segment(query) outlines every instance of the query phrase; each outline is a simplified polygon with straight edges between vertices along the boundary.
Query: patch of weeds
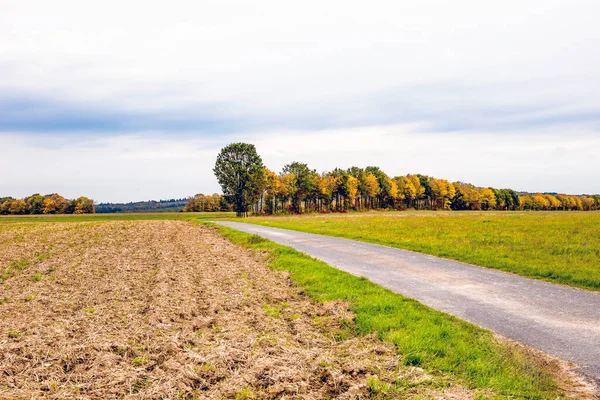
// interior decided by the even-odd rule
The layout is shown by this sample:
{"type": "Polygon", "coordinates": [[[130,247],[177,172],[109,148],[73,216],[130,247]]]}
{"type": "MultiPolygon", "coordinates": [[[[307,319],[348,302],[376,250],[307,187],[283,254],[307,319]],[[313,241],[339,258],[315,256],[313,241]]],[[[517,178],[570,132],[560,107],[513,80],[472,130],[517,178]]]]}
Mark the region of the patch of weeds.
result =
{"type": "Polygon", "coordinates": [[[146,381],[143,379],[139,379],[135,381],[131,388],[131,393],[139,393],[146,385],[146,381]]]}
{"type": "Polygon", "coordinates": [[[88,308],[84,308],[83,310],[85,313],[92,314],[96,313],[97,309],[94,307],[86,307],[88,308]]]}
{"type": "Polygon", "coordinates": [[[34,282],[38,282],[42,280],[42,275],[39,273],[35,273],[32,278],[32,279],[34,282]]]}
{"type": "Polygon", "coordinates": [[[34,295],[27,295],[24,299],[25,302],[30,302],[36,298],[36,296],[34,295]]]}
{"type": "Polygon", "coordinates": [[[197,368],[195,372],[201,374],[211,373],[212,372],[217,371],[217,368],[211,364],[209,363],[204,363],[198,368],[197,368]]]}
{"type": "Polygon", "coordinates": [[[255,393],[254,392],[250,387],[247,387],[235,393],[235,400],[246,400],[255,399],[256,397],[255,393]]]}
{"type": "Polygon", "coordinates": [[[259,333],[256,338],[256,344],[260,344],[264,342],[272,345],[276,343],[276,340],[268,334],[259,333]]]}
{"type": "Polygon", "coordinates": [[[333,332],[333,337],[336,342],[341,342],[347,340],[352,336],[350,331],[346,329],[338,329],[333,332]]]}
{"type": "Polygon", "coordinates": [[[40,262],[45,260],[51,257],[51,254],[49,253],[38,253],[35,259],[36,261],[40,262]]]}
{"type": "Polygon", "coordinates": [[[0,274],[0,280],[3,282],[7,279],[13,276],[13,274],[17,271],[22,271],[27,269],[30,265],[30,261],[27,259],[24,259],[20,260],[16,260],[10,263],[8,267],[5,269],[4,273],[0,274]]]}
{"type": "Polygon", "coordinates": [[[52,391],[56,391],[58,389],[59,385],[58,381],[54,380],[51,380],[49,383],[48,388],[52,391]]]}
{"type": "Polygon", "coordinates": [[[274,318],[279,319],[280,317],[280,309],[275,306],[274,306],[267,304],[263,304],[261,307],[262,310],[267,314],[274,318]]]}
{"type": "Polygon", "coordinates": [[[258,235],[254,234],[253,234],[249,236],[247,240],[248,244],[257,244],[265,242],[267,240],[262,237],[258,235]]]}
{"type": "Polygon", "coordinates": [[[387,395],[390,391],[391,385],[381,381],[375,377],[371,376],[368,380],[368,385],[367,383],[369,393],[373,396],[387,395]]]}
{"type": "Polygon", "coordinates": [[[21,335],[22,334],[18,331],[13,329],[10,329],[7,333],[8,338],[12,339],[16,339],[20,337],[21,335]]]}
{"type": "Polygon", "coordinates": [[[146,364],[150,360],[146,357],[148,356],[138,356],[140,357],[136,357],[132,358],[132,364],[137,367],[140,367],[146,364]]]}
{"type": "Polygon", "coordinates": [[[212,329],[214,333],[219,333],[223,332],[223,329],[225,329],[221,326],[214,325],[213,324],[212,329]]]}
{"type": "Polygon", "coordinates": [[[0,305],[7,303],[10,303],[12,300],[10,298],[6,297],[2,298],[0,298],[0,305]]]}
{"type": "Polygon", "coordinates": [[[260,307],[264,312],[274,318],[279,319],[281,316],[282,311],[288,308],[289,307],[289,303],[285,302],[283,302],[279,304],[264,304],[260,307]]]}
{"type": "Polygon", "coordinates": [[[46,272],[51,273],[56,271],[56,268],[55,267],[51,267],[46,270],[48,271],[46,272]]]}

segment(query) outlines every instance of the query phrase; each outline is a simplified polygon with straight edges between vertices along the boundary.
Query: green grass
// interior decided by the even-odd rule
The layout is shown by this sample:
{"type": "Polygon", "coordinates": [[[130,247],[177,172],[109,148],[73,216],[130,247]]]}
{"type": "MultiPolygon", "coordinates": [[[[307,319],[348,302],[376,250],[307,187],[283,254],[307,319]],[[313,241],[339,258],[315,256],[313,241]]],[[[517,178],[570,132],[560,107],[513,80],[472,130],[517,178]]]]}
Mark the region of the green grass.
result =
{"type": "Polygon", "coordinates": [[[25,222],[75,222],[98,221],[118,221],[141,220],[187,220],[196,219],[211,220],[235,217],[235,213],[231,212],[201,212],[195,213],[189,212],[165,212],[163,213],[126,213],[104,214],[85,214],[77,215],[73,214],[63,215],[33,215],[11,216],[0,216],[0,224],[4,223],[25,222]]]}
{"type": "Polygon", "coordinates": [[[27,269],[30,265],[30,261],[27,259],[20,259],[22,260],[17,260],[10,263],[9,266],[4,269],[4,271],[0,271],[0,282],[4,282],[9,278],[13,276],[16,271],[22,271],[27,269]]]}
{"type": "Polygon", "coordinates": [[[262,225],[341,237],[406,249],[506,271],[525,276],[592,290],[600,291],[600,212],[449,212],[383,212],[267,217],[252,217],[243,221],[262,225]]]}
{"type": "MultiPolygon", "coordinates": [[[[363,278],[359,278],[339,270],[288,247],[278,245],[265,239],[257,240],[255,236],[224,227],[215,227],[234,243],[265,253],[272,269],[288,271],[293,282],[302,288],[309,297],[319,302],[338,300],[347,301],[355,317],[353,328],[359,334],[377,333],[381,340],[393,343],[403,358],[403,363],[408,366],[418,366],[435,373],[442,372],[462,379],[468,386],[476,388],[490,388],[502,398],[553,399],[561,396],[550,373],[516,349],[497,341],[492,333],[451,316],[431,309],[417,302],[383,288],[363,278]]],[[[373,391],[385,390],[375,382],[370,382],[373,391]]]]}

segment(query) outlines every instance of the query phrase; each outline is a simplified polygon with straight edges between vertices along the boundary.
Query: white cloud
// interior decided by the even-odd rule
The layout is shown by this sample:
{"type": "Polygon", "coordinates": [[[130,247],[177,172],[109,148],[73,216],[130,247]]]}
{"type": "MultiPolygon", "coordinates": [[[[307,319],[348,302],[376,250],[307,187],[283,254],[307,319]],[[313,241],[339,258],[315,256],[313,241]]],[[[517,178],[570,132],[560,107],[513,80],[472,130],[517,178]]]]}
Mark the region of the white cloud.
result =
{"type": "Polygon", "coordinates": [[[35,191],[59,191],[69,196],[84,194],[110,201],[174,197],[219,190],[211,172],[218,149],[234,140],[256,143],[268,166],[276,170],[291,160],[305,161],[318,170],[376,163],[391,175],[416,172],[486,185],[536,191],[600,192],[596,155],[600,153],[600,51],[599,1],[591,0],[547,0],[488,2],[474,0],[374,1],[307,1],[294,3],[271,0],[256,2],[224,0],[155,2],[110,0],[94,3],[73,0],[39,1],[0,0],[0,100],[22,97],[33,105],[0,110],[0,168],[15,172],[3,178],[0,191],[21,197],[35,191]],[[19,115],[19,121],[55,112],[65,120],[55,126],[68,126],[70,115],[94,125],[104,118],[118,131],[97,133],[92,138],[48,126],[49,134],[39,122],[29,133],[2,122],[19,115]],[[194,136],[188,127],[206,120],[194,136]],[[180,135],[176,122],[188,129],[186,138],[180,135]],[[131,126],[162,132],[136,133],[131,126]],[[234,125],[236,133],[221,134],[234,125]],[[120,132],[120,126],[130,127],[128,133],[120,132]]]}
{"type": "Polygon", "coordinates": [[[1,195],[25,196],[35,192],[59,192],[68,197],[87,195],[99,201],[129,201],[184,197],[200,192],[208,193],[220,191],[212,171],[219,149],[229,143],[241,139],[255,144],[267,167],[279,172],[283,165],[292,161],[301,161],[320,172],[338,167],[378,165],[390,175],[421,173],[449,179],[471,182],[481,186],[510,187],[518,190],[567,192],[571,193],[600,192],[596,154],[600,154],[600,138],[596,133],[568,132],[522,132],[508,138],[502,133],[483,135],[462,132],[448,133],[422,132],[415,125],[390,125],[338,130],[303,132],[292,131],[277,133],[269,132],[227,136],[216,140],[137,136],[119,136],[79,141],[48,142],[48,138],[5,134],[0,136],[2,144],[0,170],[18,172],[4,175],[1,195]]]}
{"type": "Polygon", "coordinates": [[[166,4],[143,1],[109,1],[93,4],[73,0],[12,2],[0,0],[0,62],[3,66],[0,85],[9,91],[39,93],[123,108],[154,110],[200,109],[205,104],[228,104],[220,113],[233,116],[309,115],[321,112],[344,114],[358,102],[364,114],[376,113],[364,98],[409,89],[423,91],[423,96],[411,92],[410,97],[424,107],[441,100],[454,108],[469,98],[469,93],[444,93],[440,100],[421,86],[452,82],[457,87],[486,87],[475,101],[495,105],[526,101],[539,102],[560,94],[561,100],[598,108],[600,54],[597,50],[600,34],[596,18],[600,11],[600,2],[589,0],[564,1],[557,0],[486,2],[475,1],[365,2],[341,1],[292,3],[276,1],[177,1],[166,4]]]}

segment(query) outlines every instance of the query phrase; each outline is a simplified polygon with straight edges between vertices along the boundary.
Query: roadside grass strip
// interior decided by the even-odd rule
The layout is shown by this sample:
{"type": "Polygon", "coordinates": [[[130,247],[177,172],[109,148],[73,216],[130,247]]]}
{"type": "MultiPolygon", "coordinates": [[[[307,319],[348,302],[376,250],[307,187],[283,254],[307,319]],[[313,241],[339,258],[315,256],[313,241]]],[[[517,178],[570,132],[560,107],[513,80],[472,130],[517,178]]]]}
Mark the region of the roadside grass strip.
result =
{"type": "Polygon", "coordinates": [[[341,300],[347,302],[355,316],[353,328],[358,334],[365,335],[375,332],[382,341],[394,344],[405,365],[423,368],[432,373],[441,372],[461,378],[471,388],[492,389],[497,398],[552,399],[564,397],[552,374],[542,361],[527,355],[519,348],[500,341],[493,333],[444,313],[436,311],[413,300],[379,286],[367,280],[339,270],[289,247],[276,244],[264,238],[221,226],[215,226],[219,231],[233,243],[264,253],[269,265],[276,270],[288,271],[292,281],[312,299],[318,302],[341,300]]]}

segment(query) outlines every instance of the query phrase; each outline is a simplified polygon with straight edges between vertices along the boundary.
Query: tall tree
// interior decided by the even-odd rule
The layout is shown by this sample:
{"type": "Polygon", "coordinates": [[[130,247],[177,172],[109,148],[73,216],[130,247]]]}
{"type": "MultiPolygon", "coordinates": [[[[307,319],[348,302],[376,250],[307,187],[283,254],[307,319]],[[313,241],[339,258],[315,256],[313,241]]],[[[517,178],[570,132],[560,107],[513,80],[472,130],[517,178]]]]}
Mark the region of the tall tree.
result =
{"type": "Polygon", "coordinates": [[[238,217],[247,216],[249,208],[259,199],[264,186],[264,166],[261,158],[257,153],[254,145],[245,143],[233,143],[223,148],[219,154],[216,161],[214,172],[225,196],[233,203],[236,213],[238,217]]]}
{"type": "Polygon", "coordinates": [[[292,177],[290,188],[290,193],[292,209],[293,213],[302,213],[302,203],[308,198],[315,197],[318,192],[317,190],[316,173],[314,170],[310,170],[306,163],[293,162],[283,167],[282,175],[291,175],[292,177]]]}

